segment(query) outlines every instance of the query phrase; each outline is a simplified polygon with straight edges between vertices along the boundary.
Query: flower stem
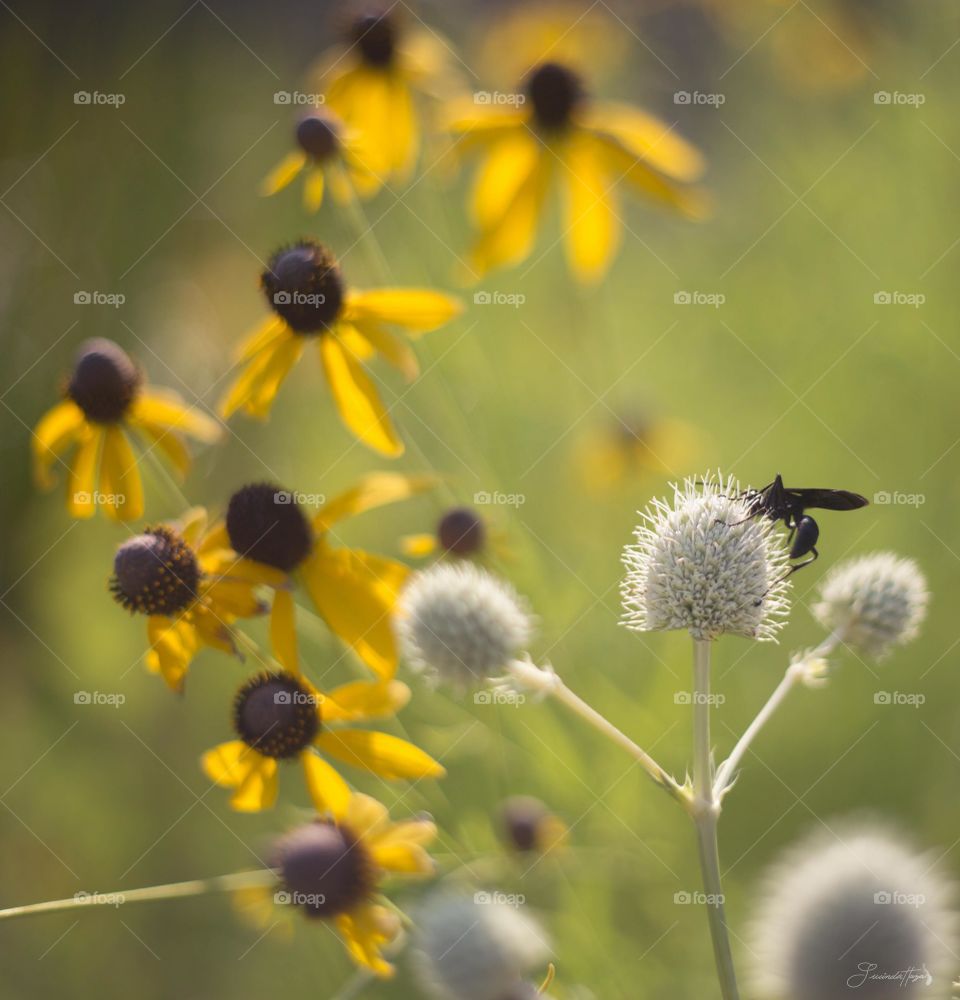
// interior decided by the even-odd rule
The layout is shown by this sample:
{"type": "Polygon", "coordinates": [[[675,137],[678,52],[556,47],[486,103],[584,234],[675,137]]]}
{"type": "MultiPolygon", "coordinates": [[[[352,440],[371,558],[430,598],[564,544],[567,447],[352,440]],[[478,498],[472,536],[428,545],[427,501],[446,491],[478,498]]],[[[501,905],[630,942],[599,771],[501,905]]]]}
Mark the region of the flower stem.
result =
{"type": "Polygon", "coordinates": [[[246,888],[269,887],[277,884],[278,875],[273,869],[258,869],[209,878],[108,893],[90,893],[80,892],[68,898],[0,909],[0,920],[67,910],[82,907],[105,906],[117,907],[128,903],[154,901],[179,898],[218,892],[228,892],[246,888]]]}
{"type": "Polygon", "coordinates": [[[693,730],[694,754],[693,803],[692,816],[696,827],[699,856],[716,967],[723,1000],[740,1000],[725,915],[724,899],[720,873],[717,834],[720,805],[714,794],[711,753],[710,728],[711,641],[694,639],[693,730]]]}
{"type": "Polygon", "coordinates": [[[753,741],[796,685],[810,675],[810,667],[814,662],[827,656],[843,641],[843,634],[838,630],[830,635],[814,649],[798,660],[791,663],[777,687],[740,738],[731,753],[718,770],[714,785],[714,794],[719,800],[731,786],[736,770],[753,741]]]}

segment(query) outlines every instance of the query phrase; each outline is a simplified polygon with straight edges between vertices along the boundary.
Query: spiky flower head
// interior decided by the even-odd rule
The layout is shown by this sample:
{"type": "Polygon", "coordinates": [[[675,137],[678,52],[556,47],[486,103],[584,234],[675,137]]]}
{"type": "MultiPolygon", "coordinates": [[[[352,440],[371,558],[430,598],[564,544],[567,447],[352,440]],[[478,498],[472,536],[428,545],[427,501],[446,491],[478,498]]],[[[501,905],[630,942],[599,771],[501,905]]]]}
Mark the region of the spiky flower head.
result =
{"type": "Polygon", "coordinates": [[[625,626],[637,631],[687,629],[695,639],[712,640],[727,632],[759,640],[774,640],[789,609],[787,576],[788,562],[782,539],[768,518],[752,515],[735,479],[715,479],[708,475],[702,479],[687,478],[682,485],[674,485],[673,504],[657,498],[640,515],[642,520],[635,530],[636,543],[625,547],[623,561],[628,573],[621,587],[625,626]]]}
{"type": "Polygon", "coordinates": [[[440,564],[415,575],[401,596],[397,617],[400,640],[405,654],[413,666],[460,688],[476,685],[499,672],[522,652],[533,632],[532,619],[522,600],[512,587],[473,564],[440,564]]]}
{"type": "Polygon", "coordinates": [[[471,896],[446,890],[430,896],[417,915],[414,957],[414,967],[423,991],[435,1000],[511,1000],[535,996],[536,992],[525,979],[541,970],[551,953],[548,941],[540,925],[500,892],[479,892],[471,896]]]}
{"type": "Polygon", "coordinates": [[[754,957],[757,995],[774,1000],[838,1000],[855,997],[865,1000],[911,1000],[921,997],[937,1000],[948,997],[957,923],[950,907],[951,889],[931,857],[917,853],[888,832],[863,825],[820,832],[790,849],[771,870],[752,931],[749,953],[754,957]]]}
{"type": "Polygon", "coordinates": [[[859,649],[876,658],[886,655],[894,645],[907,643],[915,637],[926,614],[929,594],[925,578],[915,562],[888,552],[879,552],[845,562],[834,568],[821,585],[819,602],[813,607],[813,613],[826,628],[840,633],[844,642],[859,649]]]}

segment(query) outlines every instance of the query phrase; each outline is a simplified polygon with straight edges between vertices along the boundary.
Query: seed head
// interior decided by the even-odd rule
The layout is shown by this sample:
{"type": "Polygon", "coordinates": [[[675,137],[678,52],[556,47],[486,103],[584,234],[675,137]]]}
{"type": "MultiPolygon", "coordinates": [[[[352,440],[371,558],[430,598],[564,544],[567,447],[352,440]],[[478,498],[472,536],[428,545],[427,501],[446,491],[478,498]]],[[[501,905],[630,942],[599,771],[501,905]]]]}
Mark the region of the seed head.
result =
{"type": "Polygon", "coordinates": [[[477,684],[496,674],[511,660],[517,657],[531,637],[533,626],[531,617],[514,589],[471,563],[438,565],[416,575],[401,596],[398,620],[399,635],[405,654],[414,666],[460,688],[477,684]]]}
{"type": "Polygon", "coordinates": [[[730,633],[760,640],[774,640],[788,611],[786,575],[789,561],[781,538],[768,518],[752,517],[746,504],[737,498],[741,488],[732,478],[725,481],[708,476],[702,480],[686,479],[682,486],[675,486],[673,504],[656,498],[641,516],[642,521],[635,531],[636,543],[626,547],[622,558],[628,572],[621,589],[627,627],[637,631],[687,629],[695,639],[712,639],[730,633]]]}
{"type": "Polygon", "coordinates": [[[837,566],[827,576],[820,589],[820,599],[813,609],[815,616],[827,629],[840,632],[845,642],[876,658],[880,658],[889,653],[893,646],[907,643],[916,636],[925,617],[929,596],[925,578],[915,562],[888,552],[879,552],[848,561],[837,566]]]}

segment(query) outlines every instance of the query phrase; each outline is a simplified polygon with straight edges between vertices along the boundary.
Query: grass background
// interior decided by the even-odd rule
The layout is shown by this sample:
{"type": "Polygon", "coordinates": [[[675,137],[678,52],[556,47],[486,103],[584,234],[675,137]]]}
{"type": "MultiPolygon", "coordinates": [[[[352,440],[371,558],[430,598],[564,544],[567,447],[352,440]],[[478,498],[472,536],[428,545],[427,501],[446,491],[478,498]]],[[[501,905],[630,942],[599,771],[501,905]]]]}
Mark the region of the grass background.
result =
{"type": "MultiPolygon", "coordinates": [[[[604,493],[586,483],[577,457],[620,413],[641,410],[696,426],[699,449],[675,475],[721,467],[758,486],[782,471],[788,483],[922,494],[922,506],[875,505],[853,516],[824,515],[821,562],[796,578],[794,611],[780,647],[727,639],[718,644],[716,742],[723,755],[777,682],[790,651],[820,639],[807,607],[823,574],[844,556],[887,547],[919,559],[935,596],[923,638],[879,667],[844,655],[827,690],[797,693],[749,758],[723,817],[721,848],[738,960],[749,959],[745,930],[762,868],[801,832],[858,812],[898,824],[956,874],[960,719],[956,699],[958,352],[955,287],[960,140],[953,97],[960,79],[960,15],[944,0],[921,4],[838,5],[860,17],[852,81],[824,89],[817,60],[832,49],[836,10],[816,3],[750,5],[735,31],[692,7],[622,11],[628,58],[598,89],[656,110],[707,151],[715,216],[698,226],[628,203],[623,251],[602,287],[582,292],[566,276],[554,212],[529,263],[481,282],[481,289],[525,296],[523,306],[472,306],[456,324],[420,342],[425,375],[409,389],[377,370],[410,447],[396,468],[444,472],[444,490],[345,525],[340,540],[396,555],[400,535],[427,530],[445,506],[484,490],[523,494],[523,506],[491,511],[512,553],[499,567],[529,597],[541,620],[533,655],[550,659],[574,688],[681,775],[689,757],[689,710],[673,700],[688,684],[690,651],[683,635],[633,636],[618,627],[619,554],[640,508],[671,476],[638,473],[604,493]],[[722,107],[674,105],[675,90],[723,93],[722,107]],[[875,705],[879,690],[924,694],[921,709],[875,705]],[[782,55],[800,47],[811,74],[805,86],[785,72],[782,55]],[[721,307],[674,304],[678,290],[723,294],[721,307]],[[878,90],[924,95],[921,107],[876,105],[878,90]],[[881,291],[925,295],[921,307],[874,304],[881,291]]],[[[251,866],[270,835],[297,819],[307,800],[291,773],[274,813],[236,816],[198,770],[198,754],[229,736],[229,702],[246,669],[212,652],[198,657],[185,699],[174,698],[139,665],[145,630],[111,603],[105,584],[124,527],[68,521],[58,496],[35,495],[29,479],[29,430],[52,403],[76,345],[89,336],[111,336],[138,357],[152,381],[214,406],[232,344],[263,315],[258,259],[301,233],[329,242],[356,286],[381,282],[381,253],[394,282],[452,287],[455,255],[465,247],[464,182],[446,163],[366,206],[372,230],[364,239],[330,206],[306,219],[295,191],[260,200],[255,187],[289,143],[289,109],[274,105],[273,92],[298,88],[303,70],[332,39],[341,8],[322,4],[11,5],[1,15],[0,303],[3,368],[2,608],[4,753],[0,767],[0,905],[177,880],[251,866]],[[122,108],[75,106],[76,90],[125,94],[122,108]],[[122,708],[75,705],[76,690],[124,693],[122,708]],[[124,294],[122,308],[73,304],[79,289],[124,294]]],[[[522,893],[552,933],[559,969],[558,997],[702,997],[715,991],[705,914],[673,896],[699,887],[693,840],[685,819],[611,746],[551,705],[496,707],[460,702],[411,680],[416,695],[396,726],[443,760],[450,775],[435,787],[356,783],[403,811],[429,808],[441,828],[438,858],[468,884],[522,893]],[[574,827],[569,852],[531,867],[502,857],[490,822],[502,797],[519,792],[539,794],[574,827]]],[[[257,997],[280,988],[334,998],[353,973],[336,940],[319,925],[261,937],[221,897],[30,920],[2,926],[3,996],[257,997]]],[[[332,495],[381,462],[347,438],[309,353],[283,389],[269,425],[234,420],[224,445],[201,454],[183,492],[215,510],[243,482],[270,477],[293,489],[332,495]]],[[[466,67],[478,71],[474,43],[501,8],[452,3],[419,12],[461,46],[466,67]]],[[[320,626],[303,616],[311,675],[329,684],[352,673],[320,626]]],[[[176,515],[182,502],[158,480],[147,484],[150,519],[176,515]]],[[[414,996],[403,959],[398,979],[362,994],[382,998],[414,996]]]]}

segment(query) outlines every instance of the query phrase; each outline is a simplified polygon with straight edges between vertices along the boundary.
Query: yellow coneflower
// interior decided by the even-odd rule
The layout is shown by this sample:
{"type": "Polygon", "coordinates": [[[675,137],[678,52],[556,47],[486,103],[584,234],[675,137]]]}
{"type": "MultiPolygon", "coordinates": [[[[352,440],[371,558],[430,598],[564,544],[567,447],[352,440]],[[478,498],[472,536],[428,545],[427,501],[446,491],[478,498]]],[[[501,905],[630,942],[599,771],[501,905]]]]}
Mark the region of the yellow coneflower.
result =
{"type": "Polygon", "coordinates": [[[372,669],[383,678],[391,678],[397,669],[398,651],[391,620],[397,598],[407,578],[409,568],[394,560],[359,550],[330,545],[330,530],[345,518],[407,498],[434,486],[432,477],[377,473],[366,476],[352,489],[324,504],[311,519],[306,516],[294,493],[268,483],[246,485],[230,497],[224,528],[224,546],[244,557],[243,566],[255,579],[262,568],[262,583],[275,586],[278,572],[288,584],[275,590],[270,634],[276,658],[289,670],[298,670],[298,660],[294,601],[289,586],[295,579],[303,583],[317,611],[331,629],[372,669]]]}
{"type": "Polygon", "coordinates": [[[619,183],[624,182],[630,189],[690,217],[700,217],[706,209],[703,193],[690,186],[705,170],[701,154],[664,123],[628,105],[596,102],[587,97],[579,74],[556,62],[543,62],[527,75],[523,89],[524,100],[512,107],[454,104],[449,127],[467,150],[479,147],[485,154],[474,184],[470,209],[479,233],[469,264],[478,276],[496,267],[517,264],[530,255],[548,194],[555,188],[561,192],[564,211],[564,242],[571,268],[580,281],[596,282],[604,275],[619,242],[621,225],[618,215],[619,183]]]}
{"type": "Polygon", "coordinates": [[[220,428],[213,419],[184,404],[180,397],[172,391],[145,387],[141,371],[121,347],[106,338],[94,338],[81,345],[65,391],[65,399],[46,413],[34,430],[32,448],[35,480],[42,489],[51,489],[56,482],[52,469],[72,446],[75,452],[67,470],[67,508],[72,517],[90,518],[100,506],[112,520],[131,521],[143,516],[144,498],[137,457],[130,442],[131,436],[141,435],[148,448],[156,448],[182,476],[190,468],[190,457],[183,440],[184,434],[208,443],[219,438],[220,428]]]}
{"type": "Polygon", "coordinates": [[[459,506],[446,510],[439,519],[433,532],[407,536],[402,541],[402,549],[406,555],[415,558],[423,558],[437,553],[462,558],[480,558],[493,548],[502,549],[499,538],[495,538],[487,521],[473,507],[459,506]]]}
{"type": "Polygon", "coordinates": [[[408,177],[416,161],[420,143],[421,126],[417,106],[417,95],[436,95],[448,91],[452,78],[449,58],[450,46],[434,31],[407,27],[400,20],[398,7],[388,9],[374,8],[356,17],[349,27],[345,43],[322,56],[318,80],[328,105],[362,135],[378,172],[394,174],[402,179],[408,177]]]}
{"type": "Polygon", "coordinates": [[[198,507],[186,513],[181,523],[152,527],[124,542],[116,551],[110,588],[115,600],[130,612],[148,615],[147,630],[150,647],[145,660],[149,669],[160,674],[173,691],[182,691],[189,664],[202,645],[237,654],[230,627],[236,619],[263,614],[267,609],[257,598],[255,588],[265,581],[279,587],[284,581],[281,573],[251,575],[233,552],[223,548],[215,534],[206,532],[207,519],[205,510],[198,507]]]}
{"type": "Polygon", "coordinates": [[[340,268],[330,251],[315,241],[304,240],[276,253],[260,280],[273,316],[241,344],[237,360],[246,365],[222,401],[222,414],[227,417],[240,408],[255,418],[266,419],[281,383],[299,359],[307,342],[314,338],[339,414],[352,433],[374,450],[394,457],[405,450],[386,409],[362,362],[378,353],[410,380],[418,374],[417,358],[408,343],[388,328],[392,325],[402,327],[412,338],[442,326],[462,310],[458,299],[432,290],[389,288],[367,291],[347,289],[340,268]]]}
{"type": "Polygon", "coordinates": [[[381,883],[387,876],[429,876],[436,868],[426,849],[438,833],[432,820],[421,816],[393,823],[384,805],[369,796],[352,792],[340,814],[321,817],[290,831],[276,842],[271,861],[277,868],[282,888],[278,893],[267,888],[244,890],[241,900],[265,927],[273,927],[277,921],[278,905],[286,909],[296,908],[308,918],[332,921],[353,960],[383,979],[392,975],[395,969],[383,956],[382,948],[394,940],[401,931],[401,918],[380,892],[381,883]]]}
{"type": "Polygon", "coordinates": [[[341,203],[348,202],[356,193],[363,197],[370,197],[380,188],[382,181],[370,167],[361,142],[355,132],[348,130],[340,118],[331,112],[321,109],[302,116],[296,125],[295,138],[298,149],[290,153],[270,172],[261,185],[261,193],[267,196],[272,195],[287,187],[296,177],[305,172],[303,201],[306,209],[311,212],[318,211],[323,201],[325,190],[328,186],[336,200],[341,203]]]}
{"type": "Polygon", "coordinates": [[[239,691],[234,702],[233,727],[239,738],[219,745],[203,754],[202,767],[212,782],[234,790],[229,803],[235,810],[253,812],[273,807],[278,789],[278,763],[299,760],[310,797],[319,811],[343,817],[351,795],[345,780],[317,751],[386,779],[414,779],[443,776],[444,768],[416,746],[390,734],[363,729],[340,728],[340,724],[393,715],[410,699],[409,689],[400,681],[350,682],[324,695],[301,674],[289,672],[265,672],[250,679],[239,691]]]}
{"type": "Polygon", "coordinates": [[[587,430],[575,445],[575,465],[585,486],[594,493],[601,493],[616,489],[642,476],[676,475],[678,470],[691,467],[695,462],[702,445],[702,437],[697,428],[684,421],[666,417],[654,417],[633,412],[623,412],[587,430]]]}

